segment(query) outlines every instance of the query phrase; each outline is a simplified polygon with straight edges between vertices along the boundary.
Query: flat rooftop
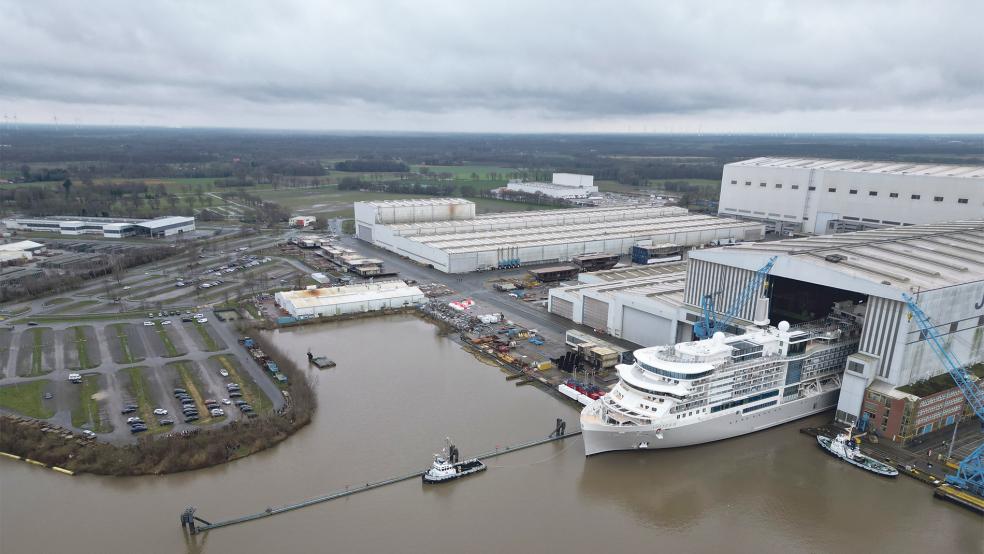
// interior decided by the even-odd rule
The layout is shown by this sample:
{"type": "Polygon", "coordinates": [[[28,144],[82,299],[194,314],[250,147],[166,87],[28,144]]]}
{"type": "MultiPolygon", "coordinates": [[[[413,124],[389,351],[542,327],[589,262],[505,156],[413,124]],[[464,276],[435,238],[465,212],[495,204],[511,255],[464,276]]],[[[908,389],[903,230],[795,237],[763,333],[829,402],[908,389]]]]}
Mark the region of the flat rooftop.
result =
{"type": "Polygon", "coordinates": [[[625,239],[642,236],[688,232],[698,233],[703,230],[724,229],[760,229],[760,224],[706,215],[692,214],[673,216],[644,216],[640,213],[641,217],[616,220],[573,224],[546,224],[542,226],[465,232],[437,235],[411,235],[406,238],[452,253],[464,253],[485,251],[505,246],[518,247],[573,243],[597,240],[602,237],[606,239],[625,239]]]}
{"type": "MultiPolygon", "coordinates": [[[[887,228],[757,243],[744,243],[733,246],[691,252],[691,257],[713,261],[718,255],[758,253],[765,255],[791,256],[814,265],[850,276],[897,287],[901,290],[929,290],[980,281],[984,281],[984,219],[887,228]]],[[[750,263],[759,263],[761,257],[755,257],[750,263]]]]}
{"type": "Polygon", "coordinates": [[[136,225],[146,228],[153,229],[182,224],[194,223],[195,219],[193,217],[179,216],[166,216],[168,217],[163,217],[135,222],[136,225]]]}
{"type": "Polygon", "coordinates": [[[601,282],[615,282],[630,279],[664,276],[684,272],[687,270],[687,262],[675,262],[671,263],[646,265],[638,265],[581,274],[580,278],[584,283],[601,282]]]}
{"type": "Polygon", "coordinates": [[[729,166],[748,167],[790,168],[873,174],[906,175],[958,178],[977,178],[984,179],[984,166],[974,165],[925,164],[906,162],[845,160],[813,158],[765,157],[725,164],[729,166]]]}
{"type": "Polygon", "coordinates": [[[278,294],[298,308],[317,307],[336,304],[343,304],[373,300],[411,296],[423,296],[422,291],[417,287],[408,286],[404,281],[390,281],[342,286],[280,292],[278,294]]]}
{"type": "Polygon", "coordinates": [[[426,198],[422,199],[409,199],[365,201],[362,203],[376,207],[409,207],[432,206],[457,205],[474,204],[471,201],[461,198],[426,198]]]}
{"type": "MultiPolygon", "coordinates": [[[[600,294],[609,296],[618,293],[632,294],[660,300],[675,306],[682,306],[684,301],[683,294],[686,282],[686,264],[670,264],[676,266],[676,271],[616,279],[609,281],[599,281],[561,287],[558,292],[569,294],[581,295],[585,293],[600,294]]],[[[595,272],[595,274],[608,272],[595,272]]]]}

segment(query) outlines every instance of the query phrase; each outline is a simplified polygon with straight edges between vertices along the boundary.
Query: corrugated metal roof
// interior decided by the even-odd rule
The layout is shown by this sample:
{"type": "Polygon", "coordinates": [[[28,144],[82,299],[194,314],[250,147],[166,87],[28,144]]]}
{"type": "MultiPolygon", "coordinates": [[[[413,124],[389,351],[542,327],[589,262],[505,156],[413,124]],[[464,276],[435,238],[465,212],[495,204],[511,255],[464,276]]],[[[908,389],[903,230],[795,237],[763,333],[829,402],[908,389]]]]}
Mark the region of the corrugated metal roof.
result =
{"type": "Polygon", "coordinates": [[[927,164],[904,162],[843,160],[815,158],[761,157],[732,163],[727,166],[814,169],[818,170],[875,174],[906,175],[959,178],[973,178],[984,179],[984,166],[976,165],[927,164]]]}
{"type": "Polygon", "coordinates": [[[877,283],[887,282],[904,289],[928,290],[984,280],[984,219],[887,228],[759,243],[746,243],[719,249],[700,251],[701,258],[713,261],[714,252],[759,252],[802,257],[809,263],[877,283]]]}

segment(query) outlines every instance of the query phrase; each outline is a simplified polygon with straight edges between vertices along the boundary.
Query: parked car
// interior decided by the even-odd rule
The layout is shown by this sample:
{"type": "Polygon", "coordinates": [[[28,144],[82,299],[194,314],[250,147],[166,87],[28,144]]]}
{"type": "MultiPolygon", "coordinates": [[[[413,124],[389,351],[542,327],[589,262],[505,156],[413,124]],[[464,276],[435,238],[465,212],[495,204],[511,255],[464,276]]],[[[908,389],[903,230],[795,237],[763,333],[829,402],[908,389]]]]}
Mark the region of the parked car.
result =
{"type": "Polygon", "coordinates": [[[217,417],[224,416],[224,411],[220,408],[215,408],[210,411],[210,412],[213,417],[217,417]]]}
{"type": "Polygon", "coordinates": [[[180,388],[174,388],[173,391],[176,394],[183,393],[187,393],[186,389],[180,388]]]}
{"type": "Polygon", "coordinates": [[[231,400],[230,400],[227,398],[223,399],[222,400],[222,404],[227,405],[228,405],[232,404],[231,400]]]}
{"type": "Polygon", "coordinates": [[[123,415],[130,414],[136,412],[136,407],[124,407],[121,411],[122,416],[123,415]]]}
{"type": "Polygon", "coordinates": [[[136,434],[138,433],[147,431],[149,429],[145,426],[134,426],[130,429],[131,434],[136,434]]]}
{"type": "Polygon", "coordinates": [[[171,325],[172,322],[169,320],[165,320],[160,323],[163,325],[171,325]]]}
{"type": "Polygon", "coordinates": [[[89,430],[82,430],[81,433],[83,437],[87,438],[92,439],[96,438],[96,435],[93,431],[89,430]]]}
{"type": "Polygon", "coordinates": [[[158,421],[159,425],[163,426],[167,426],[175,424],[174,423],[174,421],[170,419],[162,419],[158,421]]]}
{"type": "Polygon", "coordinates": [[[207,323],[208,321],[208,319],[203,317],[202,318],[198,318],[196,321],[199,323],[207,323]]]}
{"type": "Polygon", "coordinates": [[[229,375],[228,371],[224,369],[220,369],[219,372],[220,376],[224,377],[228,377],[229,375]]]}
{"type": "Polygon", "coordinates": [[[142,325],[147,326],[154,326],[154,323],[150,321],[146,321],[142,323],[144,324],[142,325]]]}
{"type": "Polygon", "coordinates": [[[168,414],[168,410],[161,408],[157,408],[152,412],[156,415],[166,415],[168,414]]]}
{"type": "Polygon", "coordinates": [[[142,419],[138,417],[130,417],[125,421],[129,424],[138,423],[143,423],[142,419]]]}

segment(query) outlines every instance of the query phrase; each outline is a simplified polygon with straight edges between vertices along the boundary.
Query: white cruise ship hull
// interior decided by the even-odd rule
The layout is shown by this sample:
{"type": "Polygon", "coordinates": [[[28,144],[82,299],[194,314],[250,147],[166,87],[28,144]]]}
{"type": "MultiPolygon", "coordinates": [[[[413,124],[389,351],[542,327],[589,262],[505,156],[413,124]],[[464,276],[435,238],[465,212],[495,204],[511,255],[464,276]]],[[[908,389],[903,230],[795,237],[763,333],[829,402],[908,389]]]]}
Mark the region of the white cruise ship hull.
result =
{"type": "Polygon", "coordinates": [[[701,444],[739,436],[789,422],[833,408],[837,404],[839,389],[745,414],[739,411],[697,421],[691,424],[665,428],[658,424],[647,426],[618,426],[606,425],[596,416],[590,414],[593,406],[588,406],[582,411],[581,426],[586,456],[617,450],[638,450],[671,448],[701,444]]]}

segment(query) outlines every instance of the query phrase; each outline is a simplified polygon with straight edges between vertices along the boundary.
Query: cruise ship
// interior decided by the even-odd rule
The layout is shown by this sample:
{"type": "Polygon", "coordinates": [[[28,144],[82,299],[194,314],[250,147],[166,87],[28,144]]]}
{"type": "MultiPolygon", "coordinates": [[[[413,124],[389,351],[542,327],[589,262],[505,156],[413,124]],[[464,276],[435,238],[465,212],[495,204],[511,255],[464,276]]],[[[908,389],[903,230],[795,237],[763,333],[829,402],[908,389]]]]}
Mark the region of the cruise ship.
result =
{"type": "Polygon", "coordinates": [[[709,339],[640,349],[634,352],[635,363],[617,365],[619,381],[608,394],[588,404],[582,411],[580,420],[586,455],[618,450],[655,449],[694,445],[733,437],[772,427],[832,408],[836,404],[847,357],[857,351],[866,306],[846,301],[835,305],[829,316],[821,320],[792,326],[784,320],[774,327],[766,323],[746,328],[741,334],[728,336],[719,332],[709,339]]]}

